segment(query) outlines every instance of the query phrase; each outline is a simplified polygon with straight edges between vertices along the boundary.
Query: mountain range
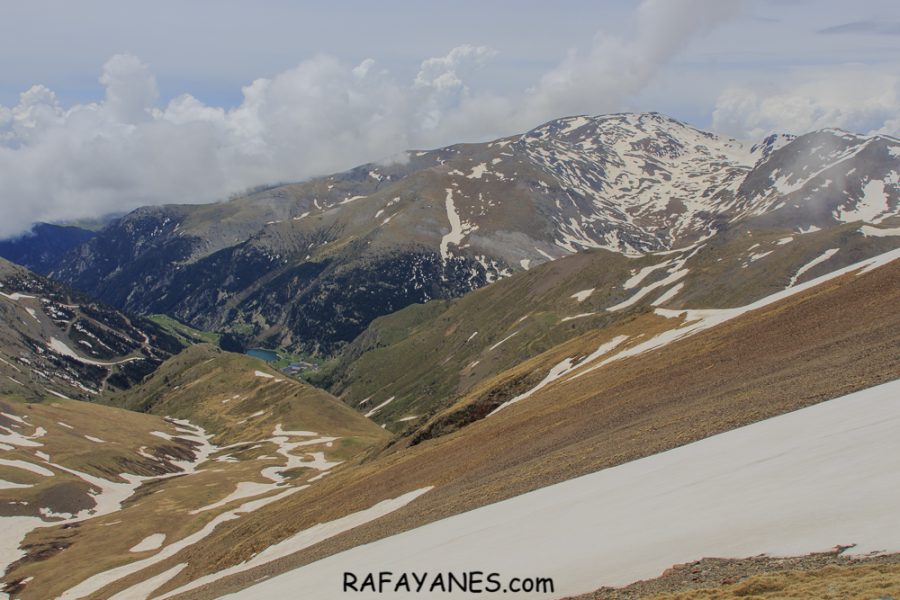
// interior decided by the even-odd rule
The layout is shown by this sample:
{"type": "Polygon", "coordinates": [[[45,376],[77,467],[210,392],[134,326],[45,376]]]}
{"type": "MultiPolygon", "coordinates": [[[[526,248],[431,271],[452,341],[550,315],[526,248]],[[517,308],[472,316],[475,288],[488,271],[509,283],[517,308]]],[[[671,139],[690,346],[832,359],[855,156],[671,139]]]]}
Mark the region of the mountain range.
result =
{"type": "Polygon", "coordinates": [[[11,598],[167,598],[260,597],[303,588],[328,597],[333,572],[443,564],[446,568],[503,569],[557,580],[556,592],[520,596],[550,598],[597,591],[595,597],[656,597],[612,588],[659,575],[674,564],[726,554],[728,582],[701,571],[679,584],[680,567],[637,588],[695,596],[734,584],[760,598],[783,597],[786,576],[875,596],[900,585],[900,540],[890,534],[900,487],[890,433],[900,361],[900,139],[829,129],[747,143],[708,133],[657,113],[564,117],[507,139],[407,153],[401,162],[367,164],[343,173],[262,189],[223,202],[143,207],[90,232],[41,224],[32,235],[0,244],[0,270],[0,544],[4,591],[11,598]],[[237,350],[252,346],[315,362],[298,378],[237,350]],[[543,521],[571,528],[550,558],[539,545],[543,521]],[[751,554],[807,555],[836,546],[839,550],[795,560],[743,560],[751,554]],[[617,574],[603,567],[621,559],[617,574]]]}
{"type": "Polygon", "coordinates": [[[720,233],[748,228],[823,229],[858,220],[876,224],[897,213],[896,160],[900,142],[887,136],[859,136],[831,129],[798,137],[776,135],[751,145],[698,130],[657,113],[558,119],[521,135],[481,144],[464,144],[406,154],[406,163],[368,164],[340,174],[263,190],[226,202],[208,205],[172,205],[140,209],[112,222],[89,240],[66,253],[49,270],[53,277],[120,309],[137,314],[166,313],[198,329],[234,332],[247,346],[280,347],[330,357],[358,336],[374,319],[413,304],[457,297],[507,276],[578,251],[597,248],[632,257],[684,247],[720,233]]]}

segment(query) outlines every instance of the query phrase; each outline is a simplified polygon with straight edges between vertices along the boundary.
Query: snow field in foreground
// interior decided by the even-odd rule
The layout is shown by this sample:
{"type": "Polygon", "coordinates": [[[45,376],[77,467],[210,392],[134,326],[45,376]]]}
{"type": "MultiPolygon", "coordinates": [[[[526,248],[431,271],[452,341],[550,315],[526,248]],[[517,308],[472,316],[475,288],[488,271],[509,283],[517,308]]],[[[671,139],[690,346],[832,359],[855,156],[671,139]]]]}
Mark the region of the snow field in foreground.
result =
{"type": "MultiPolygon", "coordinates": [[[[237,599],[289,597],[301,590],[304,596],[325,599],[346,597],[341,588],[344,571],[358,573],[361,580],[368,572],[423,573],[479,571],[500,573],[502,577],[552,577],[556,585],[554,594],[505,594],[517,598],[555,598],[589,591],[605,585],[621,586],[640,579],[656,577],[669,566],[705,557],[742,557],[760,554],[797,555],[829,549],[839,544],[857,544],[851,552],[900,551],[900,525],[895,508],[900,504],[900,379],[895,381],[727,432],[669,451],[538,490],[350,550],[258,583],[226,598],[237,599]]],[[[465,598],[472,594],[422,593],[352,594],[356,598],[465,598]]]]}

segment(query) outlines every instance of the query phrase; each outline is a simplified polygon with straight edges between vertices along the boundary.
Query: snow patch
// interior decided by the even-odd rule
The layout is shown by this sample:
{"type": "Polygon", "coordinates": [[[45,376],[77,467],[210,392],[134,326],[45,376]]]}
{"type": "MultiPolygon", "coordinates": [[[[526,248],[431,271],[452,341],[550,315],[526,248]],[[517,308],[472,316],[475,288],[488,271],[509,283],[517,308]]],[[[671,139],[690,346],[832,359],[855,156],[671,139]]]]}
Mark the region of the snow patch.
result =
{"type": "Polygon", "coordinates": [[[603,344],[594,352],[587,356],[582,361],[574,362],[572,358],[567,358],[551,368],[543,380],[534,387],[523,393],[503,403],[487,415],[490,417],[505,408],[529,397],[538,391],[564,376],[576,368],[589,363],[606,354],[615,348],[628,338],[628,336],[621,335],[603,344]]]}
{"type": "Polygon", "coordinates": [[[689,271],[688,269],[682,269],[672,273],[665,278],[648,285],[642,288],[628,299],[620,303],[606,309],[608,312],[615,312],[627,308],[635,304],[641,299],[654,290],[668,285],[677,281],[687,275],[689,271]]]}
{"type": "Polygon", "coordinates": [[[574,299],[580,303],[587,299],[595,290],[595,288],[591,288],[589,289],[583,290],[569,296],[574,299]]]}
{"type": "Polygon", "coordinates": [[[135,600],[139,599],[144,600],[151,597],[153,592],[165,583],[173,578],[189,565],[186,563],[180,563],[171,568],[136,585],[131,587],[126,590],[111,597],[110,600],[135,600]]]}
{"type": "MultiPolygon", "coordinates": [[[[851,554],[900,550],[896,529],[896,507],[900,502],[900,437],[895,434],[900,416],[900,382],[895,381],[708,438],[649,457],[550,486],[354,548],[266,580],[226,597],[230,600],[288,597],[300,590],[314,598],[330,598],[343,573],[371,563],[393,573],[430,572],[440,563],[442,572],[464,572],[481,563],[500,573],[533,573],[555,579],[554,593],[528,597],[553,598],[582,594],[603,586],[622,586],[638,580],[656,577],[670,566],[708,556],[801,555],[855,542],[851,554]],[[553,553],[534,552],[534,548],[555,548],[553,553]]],[[[441,598],[467,598],[472,594],[458,592],[441,598]]]]}
{"type": "Polygon", "coordinates": [[[792,277],[789,283],[788,288],[795,286],[800,277],[815,266],[828,260],[838,252],[840,248],[833,248],[827,250],[822,254],[811,261],[800,267],[792,277]]]}
{"type": "Polygon", "coordinates": [[[160,533],[156,533],[146,537],[130,549],[129,552],[136,553],[160,549],[166,538],[166,534],[160,533]]]}
{"type": "Polygon", "coordinates": [[[517,330],[511,334],[501,340],[489,348],[490,352],[494,350],[507,341],[519,333],[520,331],[517,330]]]}
{"type": "Polygon", "coordinates": [[[642,268],[634,275],[624,282],[623,287],[625,289],[632,289],[638,285],[651,273],[661,268],[669,266],[673,261],[664,261],[664,262],[642,268]]]}
{"type": "MultiPolygon", "coordinates": [[[[199,578],[159,597],[155,600],[164,600],[208,584],[225,577],[246,571],[290,555],[342,533],[391,513],[405,506],[417,498],[431,490],[434,486],[428,486],[405,494],[399,497],[382,501],[367,509],[327,522],[315,525],[267,548],[245,562],[199,578]]],[[[261,595],[251,592],[247,596],[247,589],[238,593],[238,597],[257,598],[269,597],[274,598],[283,598],[295,595],[297,588],[289,592],[286,590],[270,596],[264,593],[261,595]]],[[[316,593],[308,597],[326,598],[334,595],[329,593],[322,594],[316,593]]]]}
{"type": "Polygon", "coordinates": [[[661,296],[651,303],[652,306],[659,306],[667,302],[673,298],[682,290],[684,286],[684,282],[680,282],[674,286],[664,293],[661,296]]]}
{"type": "Polygon", "coordinates": [[[392,396],[386,400],[366,413],[364,417],[370,418],[378,412],[384,407],[391,403],[395,398],[395,396],[392,396]]]}
{"type": "Polygon", "coordinates": [[[74,359],[85,364],[101,366],[110,366],[134,361],[145,360],[141,357],[132,357],[116,361],[102,362],[89,359],[82,357],[63,342],[54,337],[51,337],[48,346],[52,350],[57,353],[74,359]]]}
{"type": "Polygon", "coordinates": [[[835,212],[835,217],[839,220],[846,223],[860,220],[873,223],[879,222],[878,216],[891,210],[886,193],[883,179],[869,180],[863,188],[863,195],[854,206],[842,207],[835,212]]]}
{"type": "Polygon", "coordinates": [[[446,188],[445,206],[448,220],[451,228],[449,233],[443,236],[440,245],[440,252],[443,260],[446,262],[451,256],[449,249],[449,244],[453,244],[458,247],[463,240],[465,235],[464,226],[454,204],[452,188],[446,188]]]}
{"type": "Polygon", "coordinates": [[[900,236],[900,227],[896,228],[880,228],[864,225],[859,230],[865,237],[887,237],[900,236]]]}
{"type": "Polygon", "coordinates": [[[25,470],[38,475],[47,477],[55,475],[54,472],[46,468],[27,461],[12,459],[0,459],[0,466],[5,466],[25,470]]]}
{"type": "Polygon", "coordinates": [[[0,296],[2,296],[13,301],[17,301],[23,299],[34,299],[37,297],[30,295],[23,294],[16,292],[11,294],[7,294],[0,291],[0,296]]]}
{"type": "Polygon", "coordinates": [[[575,315],[567,317],[562,318],[559,322],[565,322],[578,319],[588,317],[594,315],[598,313],[592,312],[582,313],[575,315]]]}
{"type": "Polygon", "coordinates": [[[269,492],[276,488],[271,484],[263,484],[252,482],[239,482],[233,492],[215,503],[190,511],[189,514],[193,515],[222,507],[233,501],[258,496],[269,492]]]}
{"type": "Polygon", "coordinates": [[[469,175],[467,175],[467,178],[472,179],[481,179],[484,174],[488,171],[487,163],[481,163],[473,167],[469,175]]]}

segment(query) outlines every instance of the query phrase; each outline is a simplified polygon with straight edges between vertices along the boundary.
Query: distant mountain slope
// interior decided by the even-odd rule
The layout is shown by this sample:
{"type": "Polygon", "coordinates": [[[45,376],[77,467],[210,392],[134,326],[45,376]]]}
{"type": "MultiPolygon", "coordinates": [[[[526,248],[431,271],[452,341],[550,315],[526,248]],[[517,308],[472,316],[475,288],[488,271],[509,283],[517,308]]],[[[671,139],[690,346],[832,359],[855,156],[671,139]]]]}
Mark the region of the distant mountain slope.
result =
{"type": "Polygon", "coordinates": [[[751,219],[759,226],[809,230],[856,221],[878,224],[899,212],[900,141],[884,136],[864,137],[830,129],[795,138],[775,135],[754,146],[703,132],[661,115],[650,113],[561,118],[521,135],[481,144],[463,144],[426,152],[410,152],[404,164],[366,165],[341,174],[264,190],[224,203],[199,206],[178,205],[139,209],[108,226],[93,239],[66,256],[53,275],[118,307],[139,313],[166,313],[198,328],[234,331],[248,343],[331,354],[362,332],[373,319],[414,303],[456,297],[517,271],[581,250],[599,248],[631,257],[681,247],[739,227],[751,219]]]}
{"type": "MultiPolygon", "coordinates": [[[[612,336],[630,335],[617,350],[629,350],[654,339],[654,333],[690,328],[698,315],[648,314],[634,318],[627,333],[614,328],[557,350],[557,355],[511,368],[504,378],[529,375],[534,367],[573,358],[573,370],[491,416],[436,439],[425,439],[411,447],[399,446],[361,463],[350,463],[302,491],[248,513],[239,520],[220,523],[215,532],[187,548],[178,545],[150,554],[150,563],[119,559],[130,564],[126,579],[105,578],[101,596],[135,591],[185,599],[217,597],[327,556],[536,489],[625,463],[900,377],[896,349],[900,331],[897,251],[835,277],[805,284],[804,288],[709,328],[601,365],[604,356],[587,358],[612,336]]],[[[503,537],[495,539],[497,552],[512,551],[516,541],[503,537]]],[[[58,585],[45,577],[41,586],[58,585]]],[[[590,561],[586,568],[596,571],[596,562],[590,561]]],[[[35,579],[34,596],[42,589],[35,579]]]]}
{"type": "Polygon", "coordinates": [[[130,318],[61,284],[0,259],[0,386],[0,394],[29,399],[53,396],[90,400],[107,388],[126,389],[154,371],[166,358],[182,349],[182,344],[153,322],[142,318],[130,318]]]}
{"type": "MultiPolygon", "coordinates": [[[[720,310],[748,305],[770,294],[795,287],[815,277],[900,247],[900,228],[849,224],[807,233],[789,229],[763,229],[753,216],[744,221],[746,229],[727,230],[708,240],[682,250],[648,254],[634,259],[604,250],[582,252],[515,275],[456,300],[415,305],[376,320],[313,380],[396,432],[414,428],[459,399],[488,384],[497,375],[578,338],[594,340],[610,338],[605,332],[619,330],[632,336],[639,327],[665,327],[664,320],[648,326],[648,314],[658,308],[720,310]]],[[[532,367],[523,377],[497,382],[481,391],[487,412],[539,382],[563,358],[532,367]]],[[[443,433],[486,414],[480,411],[464,417],[457,415],[434,426],[428,435],[443,433]]]]}
{"type": "Polygon", "coordinates": [[[94,237],[94,231],[72,226],[63,226],[44,223],[37,223],[30,232],[18,238],[0,241],[0,257],[24,266],[37,273],[45,275],[58,265],[69,251],[85,243],[94,237]]]}

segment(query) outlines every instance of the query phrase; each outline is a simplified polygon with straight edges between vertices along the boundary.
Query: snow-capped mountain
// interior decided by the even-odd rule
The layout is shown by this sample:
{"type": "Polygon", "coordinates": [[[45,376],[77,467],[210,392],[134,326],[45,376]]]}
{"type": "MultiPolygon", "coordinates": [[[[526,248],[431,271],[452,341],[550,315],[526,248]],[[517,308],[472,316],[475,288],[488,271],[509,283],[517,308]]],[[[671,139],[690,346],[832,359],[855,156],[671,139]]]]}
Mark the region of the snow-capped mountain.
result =
{"type": "Polygon", "coordinates": [[[118,307],[139,313],[164,312],[203,329],[233,329],[248,343],[290,347],[330,354],[360,333],[371,320],[413,303],[457,296],[515,272],[587,248],[601,248],[630,256],[682,247],[736,227],[825,228],[856,220],[879,224],[899,210],[900,141],[884,136],[861,136],[828,129],[801,136],[774,135],[754,145],[708,133],[656,113],[559,118],[521,135],[480,144],[462,144],[430,151],[410,152],[405,164],[369,165],[304,183],[279,186],[224,203],[199,206],[182,205],[140,209],[115,222],[64,258],[54,270],[55,276],[118,307]]]}
{"type": "Polygon", "coordinates": [[[595,118],[577,117],[551,122],[523,136],[512,146],[549,177],[540,183],[555,199],[556,245],[571,253],[591,246],[630,254],[667,249],[714,233],[718,218],[741,207],[735,192],[753,164],[752,154],[741,142],[697,130],[657,113],[616,115],[595,118]]]}

